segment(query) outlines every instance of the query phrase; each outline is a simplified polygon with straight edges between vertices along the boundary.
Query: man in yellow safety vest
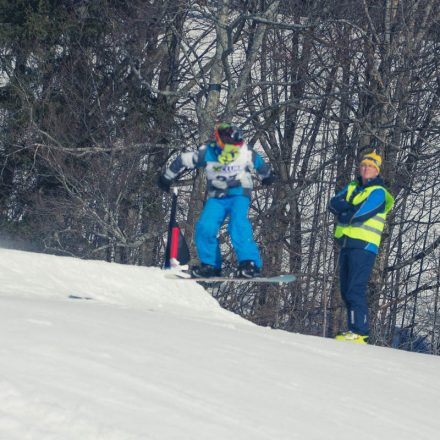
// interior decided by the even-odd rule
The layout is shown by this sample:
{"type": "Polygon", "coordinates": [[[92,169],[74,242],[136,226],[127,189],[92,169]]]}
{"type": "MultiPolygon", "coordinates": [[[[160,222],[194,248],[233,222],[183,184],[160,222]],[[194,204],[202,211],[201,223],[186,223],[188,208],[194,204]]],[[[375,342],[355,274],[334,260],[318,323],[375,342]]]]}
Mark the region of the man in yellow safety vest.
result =
{"type": "Polygon", "coordinates": [[[347,309],[348,331],[337,334],[336,339],[367,344],[369,331],[367,297],[366,299],[368,281],[371,274],[380,243],[387,215],[394,205],[394,199],[385,187],[382,179],[379,175],[382,162],[381,156],[374,151],[364,155],[360,164],[360,175],[356,180],[351,182],[330,200],[329,209],[337,218],[335,237],[341,247],[339,262],[340,268],[340,280],[341,294],[347,309]]]}

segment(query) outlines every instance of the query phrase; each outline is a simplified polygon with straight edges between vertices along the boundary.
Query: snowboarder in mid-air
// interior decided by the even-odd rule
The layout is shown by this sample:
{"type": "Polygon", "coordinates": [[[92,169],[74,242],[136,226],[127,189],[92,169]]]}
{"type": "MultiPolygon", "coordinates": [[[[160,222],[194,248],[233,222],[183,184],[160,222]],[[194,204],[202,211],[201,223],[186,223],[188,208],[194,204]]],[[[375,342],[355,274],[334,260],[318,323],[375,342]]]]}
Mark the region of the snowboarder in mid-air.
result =
{"type": "Polygon", "coordinates": [[[194,152],[182,152],[159,177],[158,186],[163,190],[169,192],[172,183],[182,171],[186,169],[205,168],[208,184],[208,198],[195,228],[195,240],[197,252],[201,265],[191,268],[191,275],[196,278],[217,277],[221,275],[222,260],[217,236],[220,228],[229,215],[229,222],[228,230],[239,263],[237,272],[237,276],[247,278],[258,277],[262,266],[259,250],[253,238],[252,226],[248,218],[251,193],[253,188],[252,173],[255,169],[260,177],[263,185],[268,185],[273,182],[274,176],[271,167],[244,140],[242,132],[238,127],[226,122],[216,124],[214,131],[215,140],[202,145],[194,152]]]}
{"type": "Polygon", "coordinates": [[[329,209],[337,218],[335,236],[341,248],[339,260],[341,294],[347,309],[348,330],[337,335],[335,339],[367,344],[369,331],[367,296],[367,285],[377,255],[386,218],[394,203],[394,199],[384,186],[384,182],[379,175],[382,162],[381,156],[373,151],[364,155],[360,163],[359,176],[356,180],[351,182],[330,200],[329,209]]]}

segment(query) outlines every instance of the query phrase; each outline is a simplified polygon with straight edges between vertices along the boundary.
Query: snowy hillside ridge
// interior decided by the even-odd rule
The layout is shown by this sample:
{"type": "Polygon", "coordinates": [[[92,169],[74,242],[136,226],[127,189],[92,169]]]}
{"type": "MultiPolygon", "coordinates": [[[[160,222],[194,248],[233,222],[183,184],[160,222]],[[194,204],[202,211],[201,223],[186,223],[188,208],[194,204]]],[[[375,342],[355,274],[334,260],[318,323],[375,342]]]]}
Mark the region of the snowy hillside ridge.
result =
{"type": "Polygon", "coordinates": [[[435,440],[440,432],[440,357],[424,355],[385,348],[346,343],[324,338],[296,334],[257,326],[223,309],[195,282],[168,281],[160,269],[136,267],[0,249],[0,440],[336,440],[435,440]],[[89,297],[94,300],[70,299],[71,295],[89,297]]]}
{"type": "Polygon", "coordinates": [[[13,295],[68,298],[69,296],[91,298],[95,300],[117,305],[125,305],[140,308],[160,308],[166,305],[171,305],[175,308],[186,308],[193,312],[200,312],[209,313],[220,317],[241,318],[221,308],[216,301],[197,283],[193,283],[165,280],[165,272],[158,268],[132,266],[93,260],[82,260],[78,258],[59,256],[5,249],[0,248],[0,293],[4,295],[13,295]]]}

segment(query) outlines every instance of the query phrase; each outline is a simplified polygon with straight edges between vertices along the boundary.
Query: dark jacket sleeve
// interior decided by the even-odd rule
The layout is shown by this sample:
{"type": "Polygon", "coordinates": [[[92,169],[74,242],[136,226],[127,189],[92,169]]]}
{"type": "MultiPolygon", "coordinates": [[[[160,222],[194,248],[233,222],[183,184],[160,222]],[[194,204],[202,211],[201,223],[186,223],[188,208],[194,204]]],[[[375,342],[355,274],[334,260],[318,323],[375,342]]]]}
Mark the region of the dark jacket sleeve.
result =
{"type": "Polygon", "coordinates": [[[266,162],[263,159],[260,155],[253,150],[252,151],[252,155],[253,165],[258,174],[262,180],[267,179],[273,178],[273,172],[271,166],[266,162]]]}
{"type": "Polygon", "coordinates": [[[348,184],[344,188],[333,197],[331,198],[327,209],[335,215],[338,215],[343,212],[347,211],[352,210],[353,206],[352,204],[346,201],[346,197],[348,188],[348,184]]]}
{"type": "Polygon", "coordinates": [[[186,169],[190,169],[199,168],[204,166],[204,159],[207,146],[203,145],[196,151],[192,152],[184,152],[178,155],[165,170],[163,174],[164,177],[169,180],[172,181],[182,172],[186,169]]]}

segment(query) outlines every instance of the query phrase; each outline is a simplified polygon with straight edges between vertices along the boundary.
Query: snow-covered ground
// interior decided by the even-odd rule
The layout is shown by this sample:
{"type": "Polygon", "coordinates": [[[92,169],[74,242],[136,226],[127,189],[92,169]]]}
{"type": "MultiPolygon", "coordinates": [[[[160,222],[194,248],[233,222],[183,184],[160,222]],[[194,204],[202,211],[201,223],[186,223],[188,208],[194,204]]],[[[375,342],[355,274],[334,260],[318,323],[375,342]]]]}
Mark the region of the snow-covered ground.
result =
{"type": "Polygon", "coordinates": [[[168,281],[160,269],[128,266],[0,249],[0,440],[96,440],[258,440],[329,439],[345,440],[433,440],[440,437],[440,358],[371,346],[363,346],[258,327],[224,310],[194,281],[168,281]],[[93,299],[75,299],[70,296],[93,299]]]}

